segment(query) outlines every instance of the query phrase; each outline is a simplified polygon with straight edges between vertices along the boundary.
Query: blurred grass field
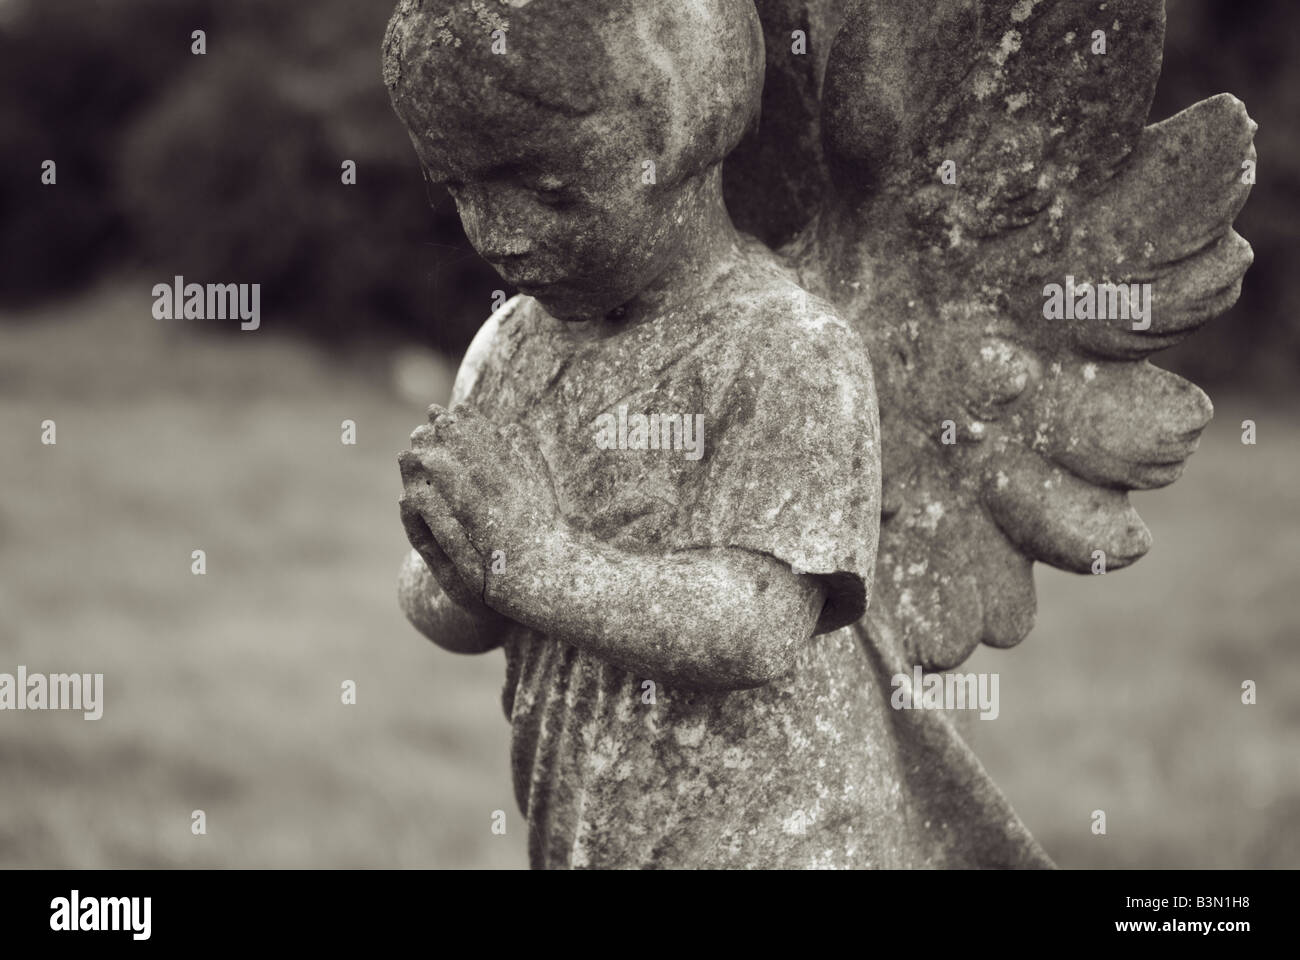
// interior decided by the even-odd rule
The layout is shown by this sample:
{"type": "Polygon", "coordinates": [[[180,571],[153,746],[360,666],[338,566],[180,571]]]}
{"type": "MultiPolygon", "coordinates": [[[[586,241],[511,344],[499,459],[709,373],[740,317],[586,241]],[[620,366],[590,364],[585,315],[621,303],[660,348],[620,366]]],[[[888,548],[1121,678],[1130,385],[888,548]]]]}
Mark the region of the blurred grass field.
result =
{"type": "MultiPolygon", "coordinates": [[[[258,333],[207,338],[150,317],[150,282],[129,280],[31,315],[0,320],[0,670],[104,672],[106,712],[98,723],[61,713],[0,713],[0,867],[523,867],[524,827],[508,782],[508,727],[500,709],[501,656],[456,657],[436,649],[406,625],[395,603],[394,579],[405,546],[394,505],[400,489],[394,459],[424,407],[401,396],[376,358],[331,357],[276,335],[270,319],[258,333]],[[57,421],[57,446],[40,444],[40,422],[57,421]],[[357,421],[358,444],[339,443],[343,419],[357,421]],[[190,574],[193,549],[207,551],[207,575],[190,574]],[[207,836],[189,832],[194,809],[207,812],[207,836]],[[507,835],[491,833],[492,811],[507,811],[507,835]],[[339,702],[344,680],[357,683],[357,705],[339,702]]],[[[1300,611],[1299,419],[1295,408],[1237,399],[1225,403],[1179,485],[1138,499],[1157,546],[1136,568],[1104,577],[1069,577],[1039,568],[1040,626],[1019,650],[979,652],[969,668],[1001,673],[1001,718],[967,724],[991,771],[1052,855],[1064,866],[1300,866],[1300,663],[1295,654],[1300,611]],[[1237,426],[1245,416],[1258,420],[1259,445],[1242,447],[1237,426]],[[1239,704],[1243,679],[1259,682],[1259,705],[1239,704]],[[1108,836],[1091,836],[1089,815],[1106,809],[1108,836]]]]}
{"type": "Polygon", "coordinates": [[[263,331],[204,339],[150,317],[149,283],[141,281],[62,306],[22,326],[0,323],[0,489],[0,670],[104,672],[105,713],[96,723],[69,714],[5,713],[0,723],[0,866],[148,867],[523,866],[523,836],[507,774],[508,725],[499,705],[501,655],[462,659],[436,649],[407,626],[395,602],[395,577],[406,548],[395,508],[400,485],[394,460],[424,408],[401,400],[371,363],[366,373],[263,331]],[[57,421],[57,446],[39,444],[39,423],[57,421]],[[208,836],[191,836],[193,809],[207,812],[208,836]],[[339,442],[343,419],[357,421],[357,445],[339,442]],[[493,809],[508,813],[506,836],[489,832],[493,809]],[[206,550],[207,575],[191,574],[193,549],[206,550]],[[357,682],[357,705],[341,704],[342,681],[357,682]]]}

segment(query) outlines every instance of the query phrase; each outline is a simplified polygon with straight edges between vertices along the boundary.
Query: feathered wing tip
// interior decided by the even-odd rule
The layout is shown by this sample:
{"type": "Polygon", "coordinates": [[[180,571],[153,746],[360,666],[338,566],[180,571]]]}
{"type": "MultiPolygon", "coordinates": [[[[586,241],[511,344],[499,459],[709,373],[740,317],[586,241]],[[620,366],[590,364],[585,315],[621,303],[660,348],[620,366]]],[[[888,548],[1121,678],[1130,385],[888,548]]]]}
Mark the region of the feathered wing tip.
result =
{"type": "Polygon", "coordinates": [[[1231,229],[1247,198],[1256,155],[1252,141],[1256,128],[1240,100],[1225,94],[1203,101],[1141,133],[1130,161],[1097,202],[1077,204],[1069,225],[1064,261],[1081,281],[1151,284],[1149,327],[1125,322],[1121,316],[1074,324],[1071,331],[1079,348],[1109,357],[1136,359],[1174,344],[1236,303],[1243,275],[1253,259],[1249,244],[1231,229]]]}
{"type": "Polygon", "coordinates": [[[827,70],[822,121],[834,189],[809,235],[792,250],[806,286],[834,301],[862,332],[871,351],[881,403],[886,511],[870,618],[883,618],[914,660],[934,669],[959,665],[980,642],[1009,647],[1026,636],[1034,616],[1032,560],[1079,572],[1113,571],[1142,557],[1152,540],[1126,493],[1173,483],[1213,412],[1199,388],[1144,361],[1233,305],[1252,253],[1231,227],[1253,183],[1255,125],[1235,97],[1219,95],[1154,126],[1144,127],[1159,68],[1165,14],[1161,0],[1119,3],[1085,0],[869,0],[853,11],[835,42],[827,70]]]}

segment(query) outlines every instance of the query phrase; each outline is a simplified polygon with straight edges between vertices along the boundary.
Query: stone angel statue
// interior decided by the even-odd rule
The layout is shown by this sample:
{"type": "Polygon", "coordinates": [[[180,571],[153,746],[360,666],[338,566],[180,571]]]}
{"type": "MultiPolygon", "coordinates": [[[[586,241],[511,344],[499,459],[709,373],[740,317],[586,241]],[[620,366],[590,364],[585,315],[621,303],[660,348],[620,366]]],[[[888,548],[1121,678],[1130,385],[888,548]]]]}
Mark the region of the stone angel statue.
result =
{"type": "Polygon", "coordinates": [[[534,867],[1039,867],[1052,866],[942,711],[896,709],[896,695],[915,673],[958,667],[979,643],[1011,647],[1031,630],[1034,560],[1077,571],[1123,567],[1146,551],[1150,538],[1125,493],[1173,482],[1212,412],[1203,392],[1145,361],[1233,304],[1252,254],[1230,225],[1247,197],[1254,126],[1237,100],[1218,96],[1156,126],[1145,126],[1160,60],[1164,14],[1161,0],[670,0],[652,5],[623,0],[401,0],[385,40],[385,78],[429,178],[448,183],[472,243],[522,292],[490,318],[462,363],[451,412],[435,407],[402,456],[403,518],[412,547],[400,584],[407,617],[433,641],[456,652],[504,651],[515,785],[534,867]],[[674,429],[698,422],[703,456],[683,458],[674,429]]]}

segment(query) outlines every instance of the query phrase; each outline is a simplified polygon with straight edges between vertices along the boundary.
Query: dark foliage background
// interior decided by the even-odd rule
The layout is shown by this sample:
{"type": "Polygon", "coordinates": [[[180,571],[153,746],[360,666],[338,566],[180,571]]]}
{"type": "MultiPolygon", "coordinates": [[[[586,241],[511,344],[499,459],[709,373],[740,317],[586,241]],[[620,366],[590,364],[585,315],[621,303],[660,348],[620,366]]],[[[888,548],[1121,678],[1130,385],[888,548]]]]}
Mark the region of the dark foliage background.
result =
{"type": "MultiPolygon", "coordinates": [[[[264,305],[274,304],[274,323],[341,345],[369,338],[409,338],[457,356],[490,308],[493,289],[506,287],[469,249],[446,194],[423,184],[408,140],[390,109],[379,76],[379,46],[393,0],[0,0],[0,163],[0,307],[70,292],[113,269],[139,269],[162,278],[178,273],[206,280],[262,282],[264,305]],[[53,157],[60,165],[57,191],[39,185],[40,162],[53,157]],[[339,165],[348,158],[358,163],[358,184],[342,189],[339,165]],[[206,30],[209,55],[191,55],[190,32],[206,30]]],[[[1258,255],[1236,310],[1163,360],[1206,385],[1290,386],[1300,362],[1300,279],[1292,260],[1296,218],[1300,213],[1300,142],[1294,122],[1300,90],[1297,42],[1300,6],[1289,0],[1170,0],[1166,65],[1152,117],[1160,118],[1225,89],[1243,98],[1259,123],[1260,180],[1238,226],[1258,255]]]]}
{"type": "Polygon", "coordinates": [[[1156,361],[1206,386],[1295,391],[1300,370],[1300,273],[1295,269],[1300,212],[1300,10],[1300,4],[1282,0],[1169,0],[1164,67],[1151,119],[1161,120],[1201,99],[1226,91],[1241,97],[1257,123],[1258,181],[1235,227],[1254,247],[1256,259],[1246,278],[1239,304],[1225,316],[1156,361]]]}
{"type": "Polygon", "coordinates": [[[0,297],[10,305],[68,292],[112,269],[139,269],[162,280],[178,273],[206,281],[261,282],[263,309],[275,322],[341,344],[372,337],[406,337],[457,354],[484,318],[500,280],[468,250],[450,201],[439,191],[432,210],[408,138],[390,109],[379,71],[379,47],[391,0],[114,0],[0,0],[0,135],[5,143],[0,200],[0,297]],[[58,161],[58,189],[43,188],[32,174],[48,157],[58,161]],[[208,55],[191,54],[192,30],[206,30],[208,55]],[[357,163],[357,185],[341,184],[343,160],[357,163]]]}

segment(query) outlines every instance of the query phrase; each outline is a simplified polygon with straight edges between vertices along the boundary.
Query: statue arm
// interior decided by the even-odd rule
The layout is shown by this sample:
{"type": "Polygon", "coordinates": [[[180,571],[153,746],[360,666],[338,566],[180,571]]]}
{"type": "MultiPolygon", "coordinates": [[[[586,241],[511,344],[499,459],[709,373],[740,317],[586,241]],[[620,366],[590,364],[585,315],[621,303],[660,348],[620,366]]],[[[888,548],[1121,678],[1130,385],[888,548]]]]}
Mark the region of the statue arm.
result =
{"type": "Polygon", "coordinates": [[[507,623],[499,614],[484,605],[464,605],[451,597],[442,587],[418,551],[411,549],[405,558],[399,576],[399,602],[406,617],[423,635],[444,649],[457,653],[472,654],[487,652],[500,646],[507,623]]]}
{"type": "Polygon", "coordinates": [[[487,601],[512,619],[556,637],[638,675],[671,684],[700,689],[741,689],[759,686],[789,671],[798,648],[811,637],[827,593],[816,577],[795,575],[787,565],[767,555],[736,548],[709,548],[662,554],[632,554],[565,527],[530,558],[524,575],[488,578],[487,601]]]}

